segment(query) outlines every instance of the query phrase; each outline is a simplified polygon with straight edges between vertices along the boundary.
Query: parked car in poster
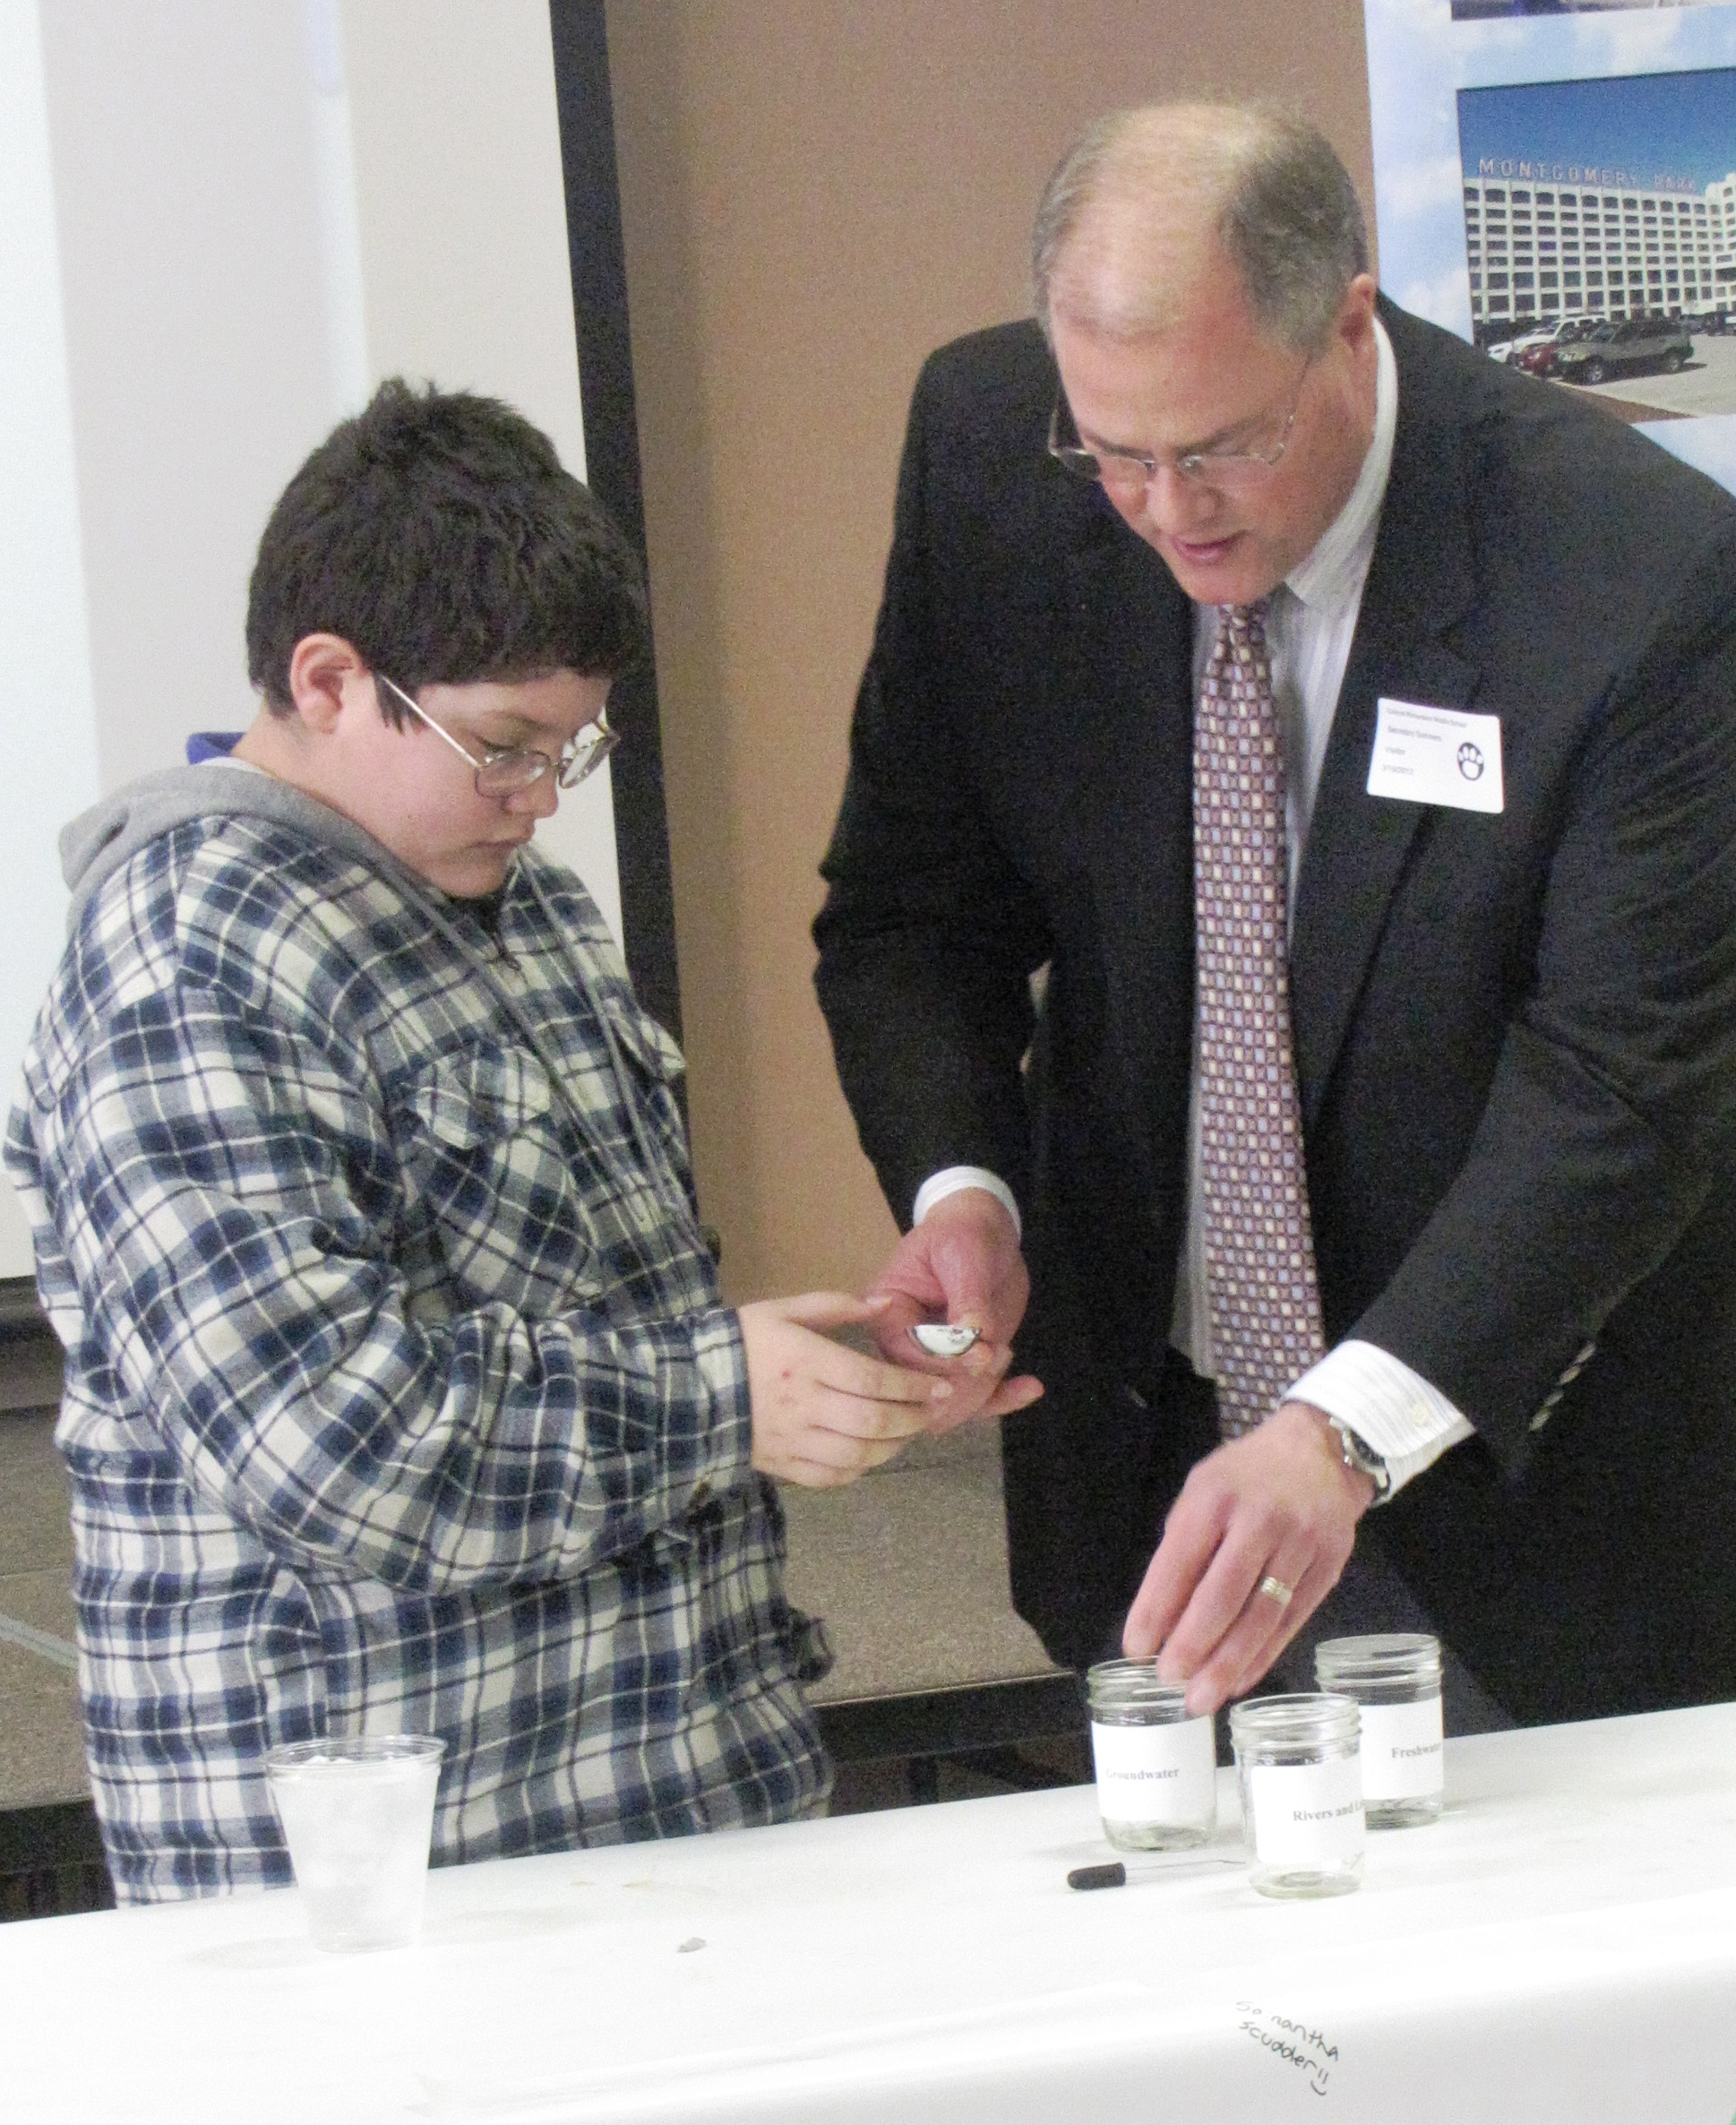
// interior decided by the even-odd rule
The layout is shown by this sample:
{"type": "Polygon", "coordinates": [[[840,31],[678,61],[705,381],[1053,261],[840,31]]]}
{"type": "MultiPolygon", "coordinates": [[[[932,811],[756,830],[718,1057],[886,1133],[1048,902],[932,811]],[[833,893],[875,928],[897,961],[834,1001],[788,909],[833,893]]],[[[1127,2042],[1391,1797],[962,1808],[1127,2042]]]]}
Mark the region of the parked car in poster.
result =
{"type": "Polygon", "coordinates": [[[1549,333],[1519,347],[1511,363],[1533,374],[1550,376],[1557,373],[1558,358],[1563,350],[1593,334],[1602,321],[1594,318],[1563,319],[1549,333]]]}
{"type": "Polygon", "coordinates": [[[1581,340],[1559,349],[1554,374],[1561,382],[1594,386],[1612,376],[1646,371],[1678,372],[1693,355],[1692,340],[1680,323],[1654,314],[1599,326],[1581,340]]]}
{"type": "Polygon", "coordinates": [[[1569,315],[1541,324],[1508,340],[1495,342],[1485,348],[1489,357],[1508,366],[1520,366],[1523,354],[1535,345],[1556,342],[1562,334],[1578,335],[1602,321],[1595,314],[1577,314],[1569,315]]]}

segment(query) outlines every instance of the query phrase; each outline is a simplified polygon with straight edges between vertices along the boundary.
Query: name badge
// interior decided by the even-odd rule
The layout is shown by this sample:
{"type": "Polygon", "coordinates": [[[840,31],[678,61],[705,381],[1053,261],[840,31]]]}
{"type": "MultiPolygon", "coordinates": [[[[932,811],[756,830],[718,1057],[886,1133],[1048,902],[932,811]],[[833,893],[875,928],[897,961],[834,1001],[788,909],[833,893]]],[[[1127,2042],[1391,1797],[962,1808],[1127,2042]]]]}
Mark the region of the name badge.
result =
{"type": "Polygon", "coordinates": [[[1380,697],[1366,788],[1369,795],[1493,814],[1505,810],[1500,718],[1380,697]]]}

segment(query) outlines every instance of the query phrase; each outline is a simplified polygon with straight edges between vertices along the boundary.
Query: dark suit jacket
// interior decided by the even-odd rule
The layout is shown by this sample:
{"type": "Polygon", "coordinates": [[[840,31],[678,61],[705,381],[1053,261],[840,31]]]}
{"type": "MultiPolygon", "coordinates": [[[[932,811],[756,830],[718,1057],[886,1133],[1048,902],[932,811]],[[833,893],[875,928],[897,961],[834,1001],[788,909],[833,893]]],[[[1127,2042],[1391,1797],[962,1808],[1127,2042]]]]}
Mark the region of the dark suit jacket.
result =
{"type": "MultiPolygon", "coordinates": [[[[1524,1717],[1568,1718],[1736,1694],[1736,502],[1596,408],[1495,366],[1451,337],[1383,304],[1400,377],[1391,481],[1302,867],[1292,948],[1294,1028],[1320,1286],[1328,1341],[1356,1335],[1393,1353],[1448,1394],[1478,1431],[1364,1523],[1487,1685],[1524,1717]],[[1507,805],[1494,816],[1370,797],[1364,788],[1380,696],[1500,717],[1507,805]]],[[[1050,1391],[1005,1433],[1015,1601],[1063,1661],[1093,1657],[1131,1595],[1197,1442],[1155,1407],[1183,1223],[1193,994],[1190,608],[1156,555],[1044,452],[1056,374],[1036,328],[1020,323],[958,341],[924,366],[909,425],[884,602],[855,716],[849,781],[826,870],[819,989],[863,1141],[901,1219],[927,1173],[959,1162],[998,1170],[1020,1196],[1035,1289],[1019,1354],[1050,1391]],[[1028,976],[1049,968],[1037,1013],[1028,976]]]]}

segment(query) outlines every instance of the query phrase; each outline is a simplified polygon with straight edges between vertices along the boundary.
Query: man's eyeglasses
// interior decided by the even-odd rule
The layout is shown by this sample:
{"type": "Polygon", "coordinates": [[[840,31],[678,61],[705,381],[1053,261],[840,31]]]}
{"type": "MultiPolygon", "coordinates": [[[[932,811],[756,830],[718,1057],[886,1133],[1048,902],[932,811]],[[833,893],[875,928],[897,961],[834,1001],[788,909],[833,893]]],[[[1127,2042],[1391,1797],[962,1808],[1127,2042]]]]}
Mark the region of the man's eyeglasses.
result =
{"type": "Polygon", "coordinates": [[[1197,486],[1228,491],[1257,485],[1280,463],[1287,447],[1311,359],[1304,364],[1285,416],[1274,417],[1265,432],[1233,449],[1200,448],[1162,459],[1139,453],[1087,449],[1080,442],[1063,393],[1058,393],[1052,413],[1047,439],[1047,451],[1071,476],[1098,483],[1114,494],[1140,494],[1164,468],[1182,479],[1197,486]]]}
{"type": "Polygon", "coordinates": [[[473,767],[477,794],[488,798],[507,798],[534,785],[546,773],[552,774],[558,788],[570,789],[585,779],[619,744],[621,734],[609,727],[604,711],[582,727],[557,758],[534,747],[484,748],[480,759],[425,711],[408,693],[383,673],[374,672],[375,682],[384,684],[402,705],[473,767]]]}

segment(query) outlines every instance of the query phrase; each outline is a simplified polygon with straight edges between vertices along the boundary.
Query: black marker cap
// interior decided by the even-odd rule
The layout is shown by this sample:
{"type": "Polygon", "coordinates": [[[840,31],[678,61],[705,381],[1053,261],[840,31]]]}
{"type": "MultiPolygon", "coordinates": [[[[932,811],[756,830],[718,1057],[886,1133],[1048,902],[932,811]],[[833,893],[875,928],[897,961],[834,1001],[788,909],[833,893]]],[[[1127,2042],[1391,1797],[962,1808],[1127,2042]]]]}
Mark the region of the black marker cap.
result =
{"type": "Polygon", "coordinates": [[[1089,1890],[1125,1886],[1127,1875],[1124,1864],[1119,1861],[1078,1868],[1069,1872],[1067,1880],[1070,1889],[1089,1890]]]}

